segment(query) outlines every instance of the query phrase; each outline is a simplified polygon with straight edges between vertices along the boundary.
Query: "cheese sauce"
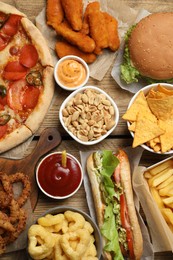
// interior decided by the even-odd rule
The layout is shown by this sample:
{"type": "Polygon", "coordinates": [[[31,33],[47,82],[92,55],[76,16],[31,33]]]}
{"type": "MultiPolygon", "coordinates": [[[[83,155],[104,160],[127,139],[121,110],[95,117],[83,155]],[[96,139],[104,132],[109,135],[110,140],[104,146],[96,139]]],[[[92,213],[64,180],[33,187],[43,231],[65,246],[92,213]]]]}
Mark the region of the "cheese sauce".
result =
{"type": "Polygon", "coordinates": [[[44,191],[53,196],[66,196],[75,191],[79,185],[81,181],[82,175],[80,168],[77,162],[71,157],[67,155],[67,163],[66,167],[62,167],[62,155],[60,154],[53,154],[49,156],[41,163],[41,164],[38,170],[38,180],[40,184],[40,185],[44,191]]]}
{"type": "Polygon", "coordinates": [[[58,77],[60,82],[67,87],[75,87],[80,85],[85,81],[86,77],[86,71],[83,65],[79,62],[75,60],[71,59],[67,60],[65,60],[60,63],[57,71],[58,77]]]}

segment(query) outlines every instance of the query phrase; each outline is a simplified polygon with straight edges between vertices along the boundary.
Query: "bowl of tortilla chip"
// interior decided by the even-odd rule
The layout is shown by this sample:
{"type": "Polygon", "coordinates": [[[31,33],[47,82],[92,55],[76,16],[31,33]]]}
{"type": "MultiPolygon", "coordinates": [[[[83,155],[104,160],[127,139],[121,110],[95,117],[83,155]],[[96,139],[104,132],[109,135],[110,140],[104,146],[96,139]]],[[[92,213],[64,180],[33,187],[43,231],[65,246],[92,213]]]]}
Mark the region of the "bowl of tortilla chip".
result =
{"type": "Polygon", "coordinates": [[[173,85],[166,83],[158,83],[154,84],[151,84],[143,88],[134,95],[130,102],[126,112],[122,117],[127,123],[128,128],[133,138],[133,142],[132,147],[134,148],[138,146],[141,146],[148,151],[160,154],[169,154],[173,153],[173,90],[173,85]]]}

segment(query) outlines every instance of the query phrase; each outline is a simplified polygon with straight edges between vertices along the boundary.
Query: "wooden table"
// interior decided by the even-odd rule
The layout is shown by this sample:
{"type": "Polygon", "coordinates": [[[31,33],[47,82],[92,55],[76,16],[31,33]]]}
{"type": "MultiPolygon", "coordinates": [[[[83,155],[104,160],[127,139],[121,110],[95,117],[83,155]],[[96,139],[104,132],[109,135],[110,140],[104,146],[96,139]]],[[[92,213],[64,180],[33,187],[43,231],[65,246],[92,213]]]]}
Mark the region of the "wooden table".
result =
{"type": "MultiPolygon", "coordinates": [[[[85,151],[101,149],[110,149],[115,150],[119,147],[125,147],[132,144],[132,140],[127,129],[126,123],[121,118],[121,117],[125,111],[130,100],[133,95],[131,93],[121,89],[112,78],[110,73],[112,68],[111,67],[101,82],[90,78],[88,83],[98,86],[107,92],[117,103],[120,113],[120,119],[116,130],[105,140],[97,145],[90,147],[83,146],[72,140],[65,132],[60,124],[58,116],[59,108],[63,100],[67,97],[68,93],[56,86],[54,101],[42,124],[36,134],[36,135],[28,148],[25,155],[30,154],[33,150],[39,138],[40,133],[47,127],[56,127],[60,132],[63,140],[57,150],[62,151],[64,149],[75,156],[80,160],[79,151],[85,151]]],[[[89,213],[85,195],[84,187],[82,186],[75,196],[62,202],[48,199],[40,192],[38,202],[34,211],[34,216],[37,217],[48,209],[60,205],[72,205],[89,213]]],[[[32,0],[28,1],[24,0],[3,0],[5,3],[13,5],[21,11],[25,13],[32,22],[35,23],[35,17],[38,15],[45,5],[46,1],[42,0],[32,0]]],[[[124,2],[133,8],[144,8],[151,12],[164,11],[173,11],[173,4],[172,0],[146,0],[148,1],[140,0],[124,0],[124,2]]],[[[147,166],[166,158],[165,156],[154,155],[148,152],[144,152],[140,164],[147,166]]],[[[22,251],[1,256],[0,259],[8,260],[13,259],[27,259],[25,250],[22,251]]],[[[159,260],[164,259],[173,259],[173,254],[168,252],[155,253],[155,259],[159,260]]]]}

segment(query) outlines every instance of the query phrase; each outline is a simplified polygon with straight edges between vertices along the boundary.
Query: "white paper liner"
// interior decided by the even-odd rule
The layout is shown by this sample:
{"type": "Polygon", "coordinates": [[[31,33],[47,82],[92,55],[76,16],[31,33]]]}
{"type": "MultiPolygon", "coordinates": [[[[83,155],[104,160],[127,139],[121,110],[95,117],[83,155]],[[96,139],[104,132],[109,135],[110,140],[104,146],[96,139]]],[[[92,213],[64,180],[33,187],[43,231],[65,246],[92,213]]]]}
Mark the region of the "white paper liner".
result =
{"type": "MultiPolygon", "coordinates": [[[[124,45],[124,40],[122,40],[120,48],[119,48],[117,57],[111,72],[112,77],[114,78],[117,83],[121,88],[126,90],[132,93],[136,93],[137,92],[143,87],[147,85],[146,81],[140,80],[138,82],[134,83],[128,84],[124,81],[122,80],[120,76],[121,72],[120,71],[120,67],[123,61],[124,45]]],[[[138,14],[136,19],[132,22],[132,24],[136,24],[138,22],[143,18],[149,15],[150,14],[147,10],[141,9],[138,14]]]]}
{"type": "MultiPolygon", "coordinates": [[[[139,202],[138,197],[137,197],[134,192],[134,200],[136,209],[143,238],[143,254],[141,260],[150,260],[154,259],[154,252],[153,247],[150,241],[150,237],[148,231],[148,230],[139,212],[139,202]]],[[[92,194],[90,183],[86,169],[86,162],[89,155],[95,151],[92,151],[88,152],[80,152],[81,162],[84,174],[84,186],[86,194],[86,197],[90,214],[93,219],[97,222],[96,219],[95,209],[92,194]]],[[[123,149],[127,154],[130,162],[132,177],[136,166],[138,166],[140,160],[143,152],[144,151],[141,147],[133,149],[131,147],[127,147],[123,149]]],[[[133,187],[133,182],[132,185],[133,187]]]]}
{"type": "MultiPolygon", "coordinates": [[[[101,10],[104,11],[108,12],[114,17],[118,20],[118,25],[119,35],[121,39],[129,26],[132,19],[133,21],[136,16],[137,12],[133,9],[125,5],[122,1],[118,0],[115,1],[113,0],[106,1],[104,0],[97,1],[100,2],[101,10]]],[[[113,63],[117,54],[117,52],[113,52],[106,50],[104,50],[102,55],[98,56],[95,62],[94,63],[89,65],[90,71],[90,76],[95,79],[101,81],[110,67],[113,63]]],[[[44,8],[36,18],[36,25],[42,33],[43,35],[46,39],[49,47],[50,47],[54,63],[55,64],[58,60],[57,56],[54,50],[55,50],[55,43],[59,40],[54,29],[53,29],[46,24],[46,9],[44,8]]],[[[87,3],[88,5],[88,0],[83,0],[84,6],[84,10],[85,10],[87,3]]],[[[94,1],[89,1],[89,2],[93,2],[94,1]]]]}
{"type": "Polygon", "coordinates": [[[136,167],[136,168],[133,174],[133,187],[139,199],[146,217],[148,225],[150,230],[151,236],[153,243],[153,247],[155,252],[166,251],[172,251],[173,253],[173,234],[166,223],[157,205],[153,199],[148,187],[148,185],[143,175],[144,171],[146,171],[146,167],[143,167],[139,166],[141,167],[136,167]]]}

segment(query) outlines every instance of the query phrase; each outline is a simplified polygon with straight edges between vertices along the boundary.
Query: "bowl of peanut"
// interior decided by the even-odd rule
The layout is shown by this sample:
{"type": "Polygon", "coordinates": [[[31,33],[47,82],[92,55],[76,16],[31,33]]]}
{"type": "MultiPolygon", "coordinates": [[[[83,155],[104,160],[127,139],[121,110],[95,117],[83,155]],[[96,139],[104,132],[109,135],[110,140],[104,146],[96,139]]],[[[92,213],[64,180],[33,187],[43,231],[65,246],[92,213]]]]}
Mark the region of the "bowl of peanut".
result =
{"type": "Polygon", "coordinates": [[[86,145],[93,145],[100,142],[106,138],[116,127],[118,123],[119,119],[119,111],[117,106],[113,99],[109,96],[106,92],[99,88],[94,86],[86,86],[73,92],[65,99],[61,106],[59,111],[59,115],[60,121],[63,127],[71,137],[79,143],[86,145]]]}

